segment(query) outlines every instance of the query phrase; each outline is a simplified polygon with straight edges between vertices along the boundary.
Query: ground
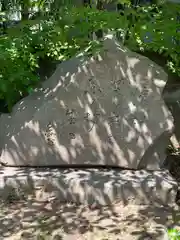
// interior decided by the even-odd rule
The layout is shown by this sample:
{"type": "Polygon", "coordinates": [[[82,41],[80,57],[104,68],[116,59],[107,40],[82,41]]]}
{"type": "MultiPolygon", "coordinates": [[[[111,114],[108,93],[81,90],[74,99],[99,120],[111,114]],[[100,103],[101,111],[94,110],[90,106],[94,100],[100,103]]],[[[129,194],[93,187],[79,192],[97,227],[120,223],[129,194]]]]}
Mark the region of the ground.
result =
{"type": "Polygon", "coordinates": [[[22,201],[1,205],[0,222],[0,239],[8,240],[41,239],[86,240],[107,240],[123,240],[158,239],[160,232],[160,224],[164,225],[167,228],[172,228],[180,217],[179,209],[149,206],[137,206],[132,203],[125,205],[119,202],[115,203],[111,206],[102,207],[97,209],[84,206],[78,206],[71,204],[63,204],[57,201],[45,202],[40,202],[30,199],[27,201],[22,201]]]}

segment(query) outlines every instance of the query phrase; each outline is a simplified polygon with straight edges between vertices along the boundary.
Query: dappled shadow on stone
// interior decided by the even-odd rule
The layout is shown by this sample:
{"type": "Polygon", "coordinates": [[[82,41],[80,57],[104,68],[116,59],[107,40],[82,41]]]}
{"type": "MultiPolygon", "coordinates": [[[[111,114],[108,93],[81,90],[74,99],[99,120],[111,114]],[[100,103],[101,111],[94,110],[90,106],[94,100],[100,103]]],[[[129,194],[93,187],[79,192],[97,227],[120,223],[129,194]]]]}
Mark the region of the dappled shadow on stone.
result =
{"type": "Polygon", "coordinates": [[[160,167],[165,158],[164,149],[173,130],[173,124],[172,117],[160,96],[165,85],[167,76],[162,69],[149,60],[139,55],[133,53],[121,46],[117,46],[113,41],[107,40],[105,46],[106,50],[96,57],[89,59],[85,58],[81,59],[75,58],[61,64],[49,80],[45,81],[41,89],[24,99],[14,107],[12,115],[2,115],[0,125],[0,134],[1,138],[0,147],[2,149],[1,160],[9,165],[20,166],[43,166],[54,165],[58,166],[75,164],[120,166],[137,169],[139,167],[146,165],[146,168],[156,169],[160,167]],[[153,148],[155,139],[158,141],[154,145],[159,147],[153,148]],[[148,149],[152,146],[151,150],[148,154],[148,149]]]}
{"type": "Polygon", "coordinates": [[[4,168],[4,173],[0,175],[1,186],[0,191],[0,197],[5,200],[9,199],[12,193],[16,195],[16,199],[23,198],[29,194],[32,194],[41,200],[58,199],[63,202],[70,201],[79,204],[84,204],[98,206],[109,205],[118,199],[122,201],[124,205],[133,200],[137,204],[153,204],[158,206],[162,205],[165,206],[174,204],[177,191],[177,184],[167,171],[154,171],[154,172],[142,170],[138,171],[101,169],[101,171],[98,169],[65,169],[31,168],[25,169],[27,168],[4,168]]]}

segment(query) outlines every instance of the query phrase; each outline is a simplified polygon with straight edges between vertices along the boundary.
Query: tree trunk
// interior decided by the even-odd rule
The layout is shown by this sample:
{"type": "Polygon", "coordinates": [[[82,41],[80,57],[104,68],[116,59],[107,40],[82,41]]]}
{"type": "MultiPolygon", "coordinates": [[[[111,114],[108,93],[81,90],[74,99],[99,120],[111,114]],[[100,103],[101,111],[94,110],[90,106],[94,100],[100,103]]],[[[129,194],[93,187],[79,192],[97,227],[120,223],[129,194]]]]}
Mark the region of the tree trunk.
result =
{"type": "Polygon", "coordinates": [[[30,19],[29,18],[29,12],[30,0],[21,0],[21,19],[22,21],[30,19]]]}
{"type": "MultiPolygon", "coordinates": [[[[2,12],[7,13],[7,9],[8,11],[7,6],[6,2],[5,4],[6,0],[2,0],[1,3],[1,7],[2,5],[1,10],[2,12]]],[[[6,21],[3,21],[2,25],[3,31],[2,29],[4,35],[5,33],[6,35],[7,25],[6,21]]]]}
{"type": "MultiPolygon", "coordinates": [[[[96,6],[98,10],[101,10],[99,11],[103,10],[103,1],[102,0],[98,0],[97,2],[97,6],[96,6]]],[[[96,31],[96,33],[95,33],[98,39],[101,39],[103,36],[103,30],[102,29],[98,29],[100,30],[96,31]]]]}
{"type": "Polygon", "coordinates": [[[102,0],[98,0],[97,3],[97,9],[99,10],[103,10],[103,1],[102,0]]]}
{"type": "Polygon", "coordinates": [[[83,6],[86,7],[90,7],[91,9],[91,0],[83,0],[83,6]]]}
{"type": "MultiPolygon", "coordinates": [[[[91,7],[89,8],[93,7],[91,5],[91,0],[83,0],[83,2],[82,2],[84,7],[91,7]]],[[[93,38],[93,32],[89,32],[88,35],[88,37],[91,41],[93,38]]]]}

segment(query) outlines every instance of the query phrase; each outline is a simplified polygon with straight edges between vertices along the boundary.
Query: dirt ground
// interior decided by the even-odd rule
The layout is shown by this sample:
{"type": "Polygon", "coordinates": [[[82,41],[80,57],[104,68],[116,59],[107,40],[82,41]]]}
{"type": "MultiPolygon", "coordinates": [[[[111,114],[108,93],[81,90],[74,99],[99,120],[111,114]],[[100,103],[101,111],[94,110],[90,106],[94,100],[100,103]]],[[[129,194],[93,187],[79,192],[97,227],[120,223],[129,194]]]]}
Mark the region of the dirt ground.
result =
{"type": "Polygon", "coordinates": [[[112,240],[120,240],[124,239],[129,240],[139,240],[158,239],[160,232],[160,224],[164,225],[167,228],[171,228],[180,220],[180,213],[178,208],[176,205],[176,209],[150,206],[137,206],[132,203],[125,205],[119,202],[115,203],[111,206],[102,207],[97,209],[92,207],[78,206],[71,204],[63,204],[57,201],[45,202],[40,202],[30,199],[27,201],[15,202],[11,204],[1,204],[0,221],[0,239],[9,240],[32,239],[48,239],[79,240],[112,240]]]}

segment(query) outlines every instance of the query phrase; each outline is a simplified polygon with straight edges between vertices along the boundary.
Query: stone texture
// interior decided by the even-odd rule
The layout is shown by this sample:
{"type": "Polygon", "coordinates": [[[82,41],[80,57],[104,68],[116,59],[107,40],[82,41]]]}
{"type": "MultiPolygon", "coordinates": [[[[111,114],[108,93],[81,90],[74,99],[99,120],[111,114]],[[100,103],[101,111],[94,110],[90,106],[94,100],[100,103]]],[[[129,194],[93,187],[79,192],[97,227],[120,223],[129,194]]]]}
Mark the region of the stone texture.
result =
{"type": "Polygon", "coordinates": [[[99,56],[90,59],[74,58],[60,65],[50,79],[43,83],[43,88],[24,99],[15,106],[11,115],[3,114],[0,119],[0,147],[2,152],[0,160],[8,165],[19,166],[30,165],[28,166],[71,165],[105,165],[118,166],[135,169],[139,168],[154,169],[159,169],[166,157],[165,152],[166,147],[173,130],[173,120],[172,116],[161,97],[162,92],[167,80],[167,75],[161,68],[151,61],[144,57],[132,52],[118,44],[115,40],[109,39],[104,40],[104,49],[99,56]]]}
{"type": "Polygon", "coordinates": [[[101,206],[111,204],[117,201],[121,201],[125,204],[132,202],[136,204],[148,204],[170,206],[174,205],[177,192],[177,184],[169,174],[168,171],[156,171],[152,172],[143,170],[134,171],[126,170],[121,170],[85,169],[87,170],[79,169],[63,169],[17,168],[6,167],[1,169],[0,178],[0,198],[5,200],[9,198],[27,196],[27,194],[32,194],[36,196],[37,200],[42,201],[50,200],[55,198],[62,202],[71,202],[79,204],[85,204],[97,206],[101,206]]]}

